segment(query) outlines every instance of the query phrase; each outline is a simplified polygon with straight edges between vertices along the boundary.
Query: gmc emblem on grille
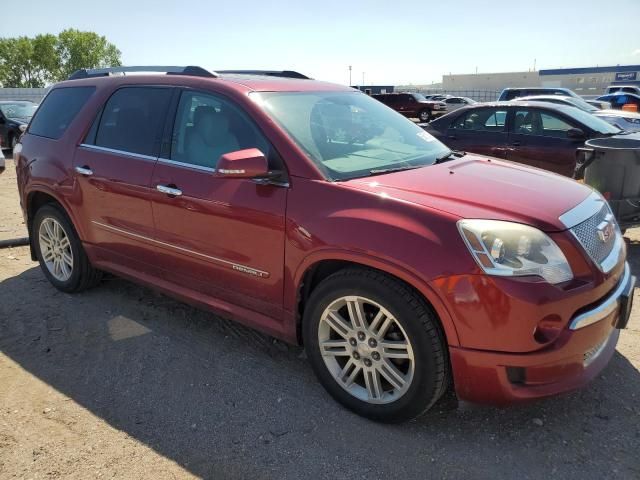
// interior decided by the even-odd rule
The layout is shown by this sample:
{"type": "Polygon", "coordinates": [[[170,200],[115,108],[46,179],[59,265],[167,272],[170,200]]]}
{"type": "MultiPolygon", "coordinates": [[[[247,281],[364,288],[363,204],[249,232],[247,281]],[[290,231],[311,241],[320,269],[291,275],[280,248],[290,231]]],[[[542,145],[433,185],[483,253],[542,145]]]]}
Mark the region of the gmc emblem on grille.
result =
{"type": "Polygon", "coordinates": [[[605,217],[605,220],[598,225],[597,229],[597,233],[599,240],[603,243],[607,243],[614,236],[615,230],[614,221],[613,216],[610,214],[605,217]]]}

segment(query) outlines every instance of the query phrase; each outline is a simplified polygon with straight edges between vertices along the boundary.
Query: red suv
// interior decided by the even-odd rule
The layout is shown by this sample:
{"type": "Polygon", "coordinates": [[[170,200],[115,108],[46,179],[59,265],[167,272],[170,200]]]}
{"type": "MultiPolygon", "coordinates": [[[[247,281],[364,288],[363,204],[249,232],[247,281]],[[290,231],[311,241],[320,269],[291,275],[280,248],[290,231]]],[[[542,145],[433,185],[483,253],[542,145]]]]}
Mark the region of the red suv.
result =
{"type": "Polygon", "coordinates": [[[432,119],[447,113],[447,106],[445,102],[428,100],[421,94],[416,93],[387,93],[383,94],[374,94],[372,97],[400,113],[406,117],[411,118],[417,118],[422,122],[428,122],[432,119]]]}
{"type": "Polygon", "coordinates": [[[399,421],[424,413],[451,387],[463,400],[501,404],[547,396],[582,386],[605,367],[628,320],[635,280],[627,266],[624,240],[605,200],[590,188],[560,176],[487,157],[453,152],[420,128],[372,98],[350,88],[306,79],[228,73],[214,74],[196,67],[162,69],[169,75],[110,76],[136,67],[77,72],[72,79],[53,86],[32,120],[17,149],[17,172],[21,202],[30,234],[32,255],[52,285],[65,292],[78,292],[98,284],[103,272],[110,272],[153,287],[178,298],[225,315],[287,341],[305,345],[312,368],[331,395],[356,413],[382,421],[399,421]]]}

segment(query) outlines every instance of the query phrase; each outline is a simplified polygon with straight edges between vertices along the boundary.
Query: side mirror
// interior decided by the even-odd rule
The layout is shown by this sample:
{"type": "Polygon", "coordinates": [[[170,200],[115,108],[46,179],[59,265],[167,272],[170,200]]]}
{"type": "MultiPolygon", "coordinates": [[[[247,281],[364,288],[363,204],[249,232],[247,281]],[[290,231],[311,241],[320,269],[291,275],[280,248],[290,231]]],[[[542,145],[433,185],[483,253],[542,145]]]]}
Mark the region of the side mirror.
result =
{"type": "Polygon", "coordinates": [[[219,177],[234,178],[255,178],[266,177],[269,173],[267,160],[262,152],[259,149],[253,148],[226,153],[218,159],[215,175],[219,177]]]}
{"type": "Polygon", "coordinates": [[[567,138],[577,140],[583,140],[587,137],[586,136],[582,129],[577,128],[572,128],[567,131],[567,138]]]}

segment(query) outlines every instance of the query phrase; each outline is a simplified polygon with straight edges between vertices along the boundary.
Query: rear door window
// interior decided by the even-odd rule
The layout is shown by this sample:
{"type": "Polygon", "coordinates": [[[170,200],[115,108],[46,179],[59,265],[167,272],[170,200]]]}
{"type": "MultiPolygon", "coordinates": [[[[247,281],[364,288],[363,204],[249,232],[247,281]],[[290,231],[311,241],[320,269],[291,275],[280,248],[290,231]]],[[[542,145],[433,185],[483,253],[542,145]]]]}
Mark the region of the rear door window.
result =
{"type": "Polygon", "coordinates": [[[100,118],[95,137],[94,145],[120,151],[150,156],[158,156],[161,131],[173,89],[161,87],[125,87],[117,90],[106,103],[100,118]]]}
{"type": "Polygon", "coordinates": [[[28,132],[34,135],[55,139],[59,139],[64,133],[89,98],[95,91],[95,87],[90,86],[88,87],[69,87],[57,88],[51,91],[46,97],[37,111],[30,124],[28,132]]]}

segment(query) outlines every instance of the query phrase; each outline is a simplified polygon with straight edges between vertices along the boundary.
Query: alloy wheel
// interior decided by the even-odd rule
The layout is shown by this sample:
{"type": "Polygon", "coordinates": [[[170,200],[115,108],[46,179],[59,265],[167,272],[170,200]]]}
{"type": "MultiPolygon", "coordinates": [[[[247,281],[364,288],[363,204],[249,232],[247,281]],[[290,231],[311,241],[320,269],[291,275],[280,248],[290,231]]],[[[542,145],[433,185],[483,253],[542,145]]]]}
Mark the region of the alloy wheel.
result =
{"type": "Polygon", "coordinates": [[[48,270],[55,279],[62,282],[69,280],[72,274],[74,264],[70,241],[68,236],[61,224],[53,218],[47,217],[40,224],[38,235],[39,245],[42,258],[48,270]]]}
{"type": "Polygon", "coordinates": [[[405,331],[395,317],[386,309],[375,301],[359,296],[343,296],[334,301],[323,311],[318,328],[318,337],[320,352],[327,368],[337,383],[349,393],[360,400],[374,404],[384,404],[394,402],[407,392],[413,379],[415,362],[411,343],[405,331]]]}

